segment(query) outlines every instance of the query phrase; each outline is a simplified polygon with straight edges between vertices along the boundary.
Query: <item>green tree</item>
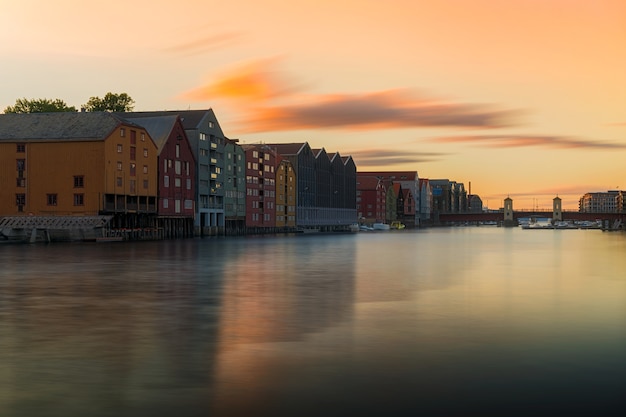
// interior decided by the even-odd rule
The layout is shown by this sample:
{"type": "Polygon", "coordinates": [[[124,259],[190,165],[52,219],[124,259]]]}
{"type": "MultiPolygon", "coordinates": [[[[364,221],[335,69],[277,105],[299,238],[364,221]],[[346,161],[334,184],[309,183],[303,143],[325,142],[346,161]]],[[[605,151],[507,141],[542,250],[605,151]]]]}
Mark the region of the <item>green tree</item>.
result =
{"type": "Polygon", "coordinates": [[[93,112],[97,111],[120,112],[127,112],[133,110],[135,101],[126,93],[116,94],[109,92],[103,98],[95,97],[91,97],[87,103],[82,107],[87,111],[93,112]]]}
{"type": "Polygon", "coordinates": [[[21,99],[17,99],[14,106],[9,106],[4,109],[4,113],[34,113],[57,112],[77,112],[76,108],[72,106],[68,106],[63,100],[57,99],[30,99],[23,98],[21,99]]]}

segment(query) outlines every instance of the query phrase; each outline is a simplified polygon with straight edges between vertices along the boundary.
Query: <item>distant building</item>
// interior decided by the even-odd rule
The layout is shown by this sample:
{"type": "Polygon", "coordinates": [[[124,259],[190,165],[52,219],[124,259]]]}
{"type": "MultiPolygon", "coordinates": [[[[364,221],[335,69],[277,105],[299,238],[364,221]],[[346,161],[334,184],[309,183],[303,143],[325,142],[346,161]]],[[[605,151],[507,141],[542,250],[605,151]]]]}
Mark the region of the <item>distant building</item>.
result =
{"type": "Polygon", "coordinates": [[[297,184],[295,172],[289,160],[285,159],[281,159],[277,166],[276,175],[276,226],[279,228],[285,228],[290,229],[296,227],[296,184],[297,184]]]}
{"type": "Polygon", "coordinates": [[[383,179],[378,177],[365,174],[357,174],[357,210],[360,223],[370,224],[379,222],[381,223],[386,221],[386,190],[383,179]]]}
{"type": "Polygon", "coordinates": [[[274,148],[263,144],[255,144],[251,145],[242,145],[245,155],[246,166],[245,170],[246,176],[246,229],[253,231],[269,231],[276,228],[276,176],[277,154],[274,148]]]}
{"type": "Polygon", "coordinates": [[[614,191],[600,192],[593,192],[584,194],[579,200],[579,212],[594,213],[607,213],[626,212],[626,208],[624,204],[625,191],[613,190],[614,191]]]}
{"type": "Polygon", "coordinates": [[[418,209],[420,202],[415,200],[420,198],[419,180],[417,171],[365,171],[363,172],[359,172],[359,175],[380,177],[382,180],[400,184],[403,190],[409,190],[412,197],[411,201],[413,206],[408,211],[414,214],[410,217],[405,217],[404,221],[407,227],[415,227],[420,225],[420,214],[418,209]]]}
{"type": "Polygon", "coordinates": [[[474,213],[478,213],[483,211],[483,204],[481,199],[479,195],[474,194],[470,194],[467,198],[468,204],[467,211],[470,212],[474,213]]]}

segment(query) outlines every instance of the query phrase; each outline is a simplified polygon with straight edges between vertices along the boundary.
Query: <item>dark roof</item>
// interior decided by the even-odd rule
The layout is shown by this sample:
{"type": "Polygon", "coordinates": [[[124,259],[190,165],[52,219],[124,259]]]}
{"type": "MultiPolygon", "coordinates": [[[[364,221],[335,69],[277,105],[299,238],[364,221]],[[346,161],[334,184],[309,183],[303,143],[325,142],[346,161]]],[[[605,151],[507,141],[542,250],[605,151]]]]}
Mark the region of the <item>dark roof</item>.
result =
{"type": "Polygon", "coordinates": [[[103,140],[109,136],[114,129],[121,124],[133,125],[133,123],[124,120],[118,116],[108,112],[54,112],[49,113],[9,114],[0,114],[0,140],[103,140]]]}
{"type": "Polygon", "coordinates": [[[176,115],[180,116],[183,126],[185,130],[197,129],[204,119],[208,119],[216,125],[213,129],[217,129],[221,136],[224,136],[223,132],[212,109],[206,109],[204,110],[184,110],[162,111],[129,112],[125,113],[117,113],[126,118],[130,119],[137,118],[142,118],[160,116],[169,116],[176,115]]]}
{"type": "Polygon", "coordinates": [[[374,176],[365,175],[357,174],[357,190],[376,190],[379,185],[381,181],[380,179],[374,176]]]}
{"type": "Polygon", "coordinates": [[[132,118],[133,122],[145,128],[157,146],[159,154],[167,142],[179,116],[175,115],[168,115],[166,116],[132,118]]]}
{"type": "Polygon", "coordinates": [[[304,147],[308,143],[303,142],[301,143],[297,143],[275,144],[271,144],[272,147],[276,149],[279,154],[284,155],[295,155],[299,153],[304,147]]]}

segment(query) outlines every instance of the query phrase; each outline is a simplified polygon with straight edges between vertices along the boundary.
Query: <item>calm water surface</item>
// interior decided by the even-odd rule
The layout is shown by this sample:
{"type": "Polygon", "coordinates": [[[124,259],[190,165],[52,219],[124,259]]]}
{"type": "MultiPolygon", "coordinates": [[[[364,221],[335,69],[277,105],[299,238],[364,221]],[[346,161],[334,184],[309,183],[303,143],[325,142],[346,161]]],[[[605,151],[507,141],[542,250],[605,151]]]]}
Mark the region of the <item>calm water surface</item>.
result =
{"type": "Polygon", "coordinates": [[[358,234],[231,238],[110,244],[0,245],[0,416],[473,416],[626,416],[626,234],[571,230],[531,230],[472,227],[358,234]]]}

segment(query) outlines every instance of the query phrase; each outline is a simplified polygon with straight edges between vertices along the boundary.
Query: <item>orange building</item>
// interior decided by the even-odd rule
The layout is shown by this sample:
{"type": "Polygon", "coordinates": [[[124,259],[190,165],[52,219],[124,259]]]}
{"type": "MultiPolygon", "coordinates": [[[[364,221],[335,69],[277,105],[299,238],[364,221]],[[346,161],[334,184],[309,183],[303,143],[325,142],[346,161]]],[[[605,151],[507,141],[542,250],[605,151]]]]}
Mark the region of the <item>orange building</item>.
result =
{"type": "Polygon", "coordinates": [[[276,226],[280,228],[292,228],[296,227],[296,184],[295,171],[290,161],[279,156],[280,161],[276,169],[276,226]]]}
{"type": "Polygon", "coordinates": [[[141,216],[157,214],[157,147],[145,129],[116,115],[100,112],[68,112],[64,113],[0,114],[0,216],[17,216],[21,215],[42,216],[90,216],[108,214],[112,215],[115,227],[140,227],[146,220],[141,216]]]}

